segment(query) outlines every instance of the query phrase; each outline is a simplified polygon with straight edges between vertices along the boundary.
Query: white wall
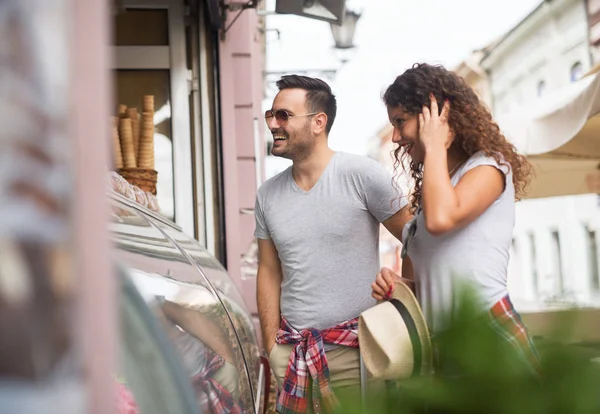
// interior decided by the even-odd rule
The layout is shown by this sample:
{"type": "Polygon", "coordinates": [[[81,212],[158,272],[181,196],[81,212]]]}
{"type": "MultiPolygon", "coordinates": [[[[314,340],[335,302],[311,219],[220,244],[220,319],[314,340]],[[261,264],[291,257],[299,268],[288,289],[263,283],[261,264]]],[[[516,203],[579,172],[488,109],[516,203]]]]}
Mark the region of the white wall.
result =
{"type": "Polygon", "coordinates": [[[521,34],[502,56],[496,57],[497,61],[489,68],[495,114],[499,121],[504,115],[534,100],[537,96],[537,85],[543,80],[546,85],[545,93],[561,88],[569,84],[571,67],[579,61],[585,73],[591,66],[588,43],[587,18],[583,0],[558,0],[553,7],[542,7],[539,13],[543,15],[539,22],[530,26],[523,24],[529,32],[521,34]]]}
{"type": "Polygon", "coordinates": [[[598,261],[600,241],[600,196],[592,194],[586,195],[527,200],[517,203],[517,209],[513,248],[509,273],[509,289],[515,302],[526,308],[535,308],[546,307],[556,302],[576,303],[580,305],[598,303],[600,296],[598,274],[598,261]],[[594,236],[596,244],[590,243],[590,236],[594,236]],[[554,234],[558,235],[558,248],[554,234]]]}
{"type": "MultiPolygon", "coordinates": [[[[592,278],[598,278],[598,260],[600,240],[600,195],[588,195],[527,200],[518,203],[513,246],[509,271],[509,290],[516,305],[523,311],[548,308],[560,303],[584,305],[600,302],[599,281],[592,282],[592,278]],[[595,236],[595,247],[589,240],[590,234],[595,236]]],[[[591,66],[588,42],[587,17],[583,0],[556,0],[545,3],[509,34],[483,63],[489,73],[493,98],[494,115],[500,126],[508,113],[517,111],[538,97],[537,88],[540,81],[544,81],[546,85],[545,93],[550,93],[571,83],[571,66],[580,61],[584,74],[591,66]]]]}

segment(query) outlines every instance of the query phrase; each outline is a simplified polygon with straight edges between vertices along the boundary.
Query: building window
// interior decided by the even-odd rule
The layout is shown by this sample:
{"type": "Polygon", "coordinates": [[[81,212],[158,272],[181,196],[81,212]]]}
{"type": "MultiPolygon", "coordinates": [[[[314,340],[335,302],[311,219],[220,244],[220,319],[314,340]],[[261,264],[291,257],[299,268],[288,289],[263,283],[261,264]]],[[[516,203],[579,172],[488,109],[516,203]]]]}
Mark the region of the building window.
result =
{"type": "Polygon", "coordinates": [[[551,258],[553,262],[553,269],[555,270],[555,274],[557,283],[557,293],[564,293],[564,283],[562,266],[561,249],[560,235],[558,231],[552,231],[551,236],[551,247],[552,249],[551,258]]]}
{"type": "Polygon", "coordinates": [[[580,79],[583,75],[583,67],[581,63],[582,62],[577,62],[571,67],[570,74],[570,82],[574,82],[580,79]]]}
{"type": "Polygon", "coordinates": [[[590,282],[591,289],[594,293],[600,291],[600,276],[598,254],[598,250],[597,237],[596,231],[588,228],[586,232],[587,234],[588,259],[588,263],[590,282]]]}
{"type": "Polygon", "coordinates": [[[544,94],[546,87],[546,82],[542,80],[542,81],[539,82],[537,86],[537,96],[540,97],[544,94]]]}
{"type": "Polygon", "coordinates": [[[534,293],[537,293],[539,290],[539,278],[537,262],[537,256],[535,238],[534,234],[530,233],[528,236],[530,247],[530,256],[531,270],[533,289],[534,293]]]}

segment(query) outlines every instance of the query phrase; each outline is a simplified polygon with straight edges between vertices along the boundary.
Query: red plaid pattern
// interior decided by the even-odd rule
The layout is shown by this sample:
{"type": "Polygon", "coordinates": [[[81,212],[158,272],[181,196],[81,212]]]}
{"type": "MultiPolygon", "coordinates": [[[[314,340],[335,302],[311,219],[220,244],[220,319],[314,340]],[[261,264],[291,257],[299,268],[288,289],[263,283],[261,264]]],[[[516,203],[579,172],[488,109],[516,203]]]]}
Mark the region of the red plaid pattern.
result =
{"type": "Polygon", "coordinates": [[[218,382],[213,379],[214,374],[225,364],[225,360],[220,356],[206,348],[206,353],[207,363],[199,374],[194,377],[193,382],[206,396],[212,414],[241,414],[241,409],[237,401],[232,397],[231,393],[218,382]]]}
{"type": "Polygon", "coordinates": [[[309,379],[312,379],[312,400],[315,413],[321,412],[318,405],[319,401],[324,412],[331,412],[338,406],[338,401],[329,383],[329,371],[328,364],[324,349],[324,343],[340,345],[358,349],[358,318],[353,318],[334,327],[320,331],[316,329],[304,329],[299,332],[292,327],[286,319],[282,317],[276,340],[278,344],[294,344],[286,372],[283,386],[277,400],[277,413],[303,413],[307,412],[309,379]]]}
{"type": "Polygon", "coordinates": [[[533,375],[540,376],[540,363],[538,355],[534,345],[520,316],[514,308],[509,296],[505,296],[492,307],[488,314],[488,318],[493,329],[514,348],[518,355],[533,375]]]}

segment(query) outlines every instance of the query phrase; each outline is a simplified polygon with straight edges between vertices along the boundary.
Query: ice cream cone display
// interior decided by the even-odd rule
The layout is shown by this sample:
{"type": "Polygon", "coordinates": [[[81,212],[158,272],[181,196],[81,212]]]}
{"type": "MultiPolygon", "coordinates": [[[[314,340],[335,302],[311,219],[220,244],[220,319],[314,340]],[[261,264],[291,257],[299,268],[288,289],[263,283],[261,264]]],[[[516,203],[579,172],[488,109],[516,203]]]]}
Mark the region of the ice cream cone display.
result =
{"type": "Polygon", "coordinates": [[[118,105],[118,116],[112,118],[112,143],[115,162],[114,163],[117,173],[131,184],[146,192],[156,195],[157,174],[155,170],[154,139],[155,128],[154,123],[154,95],[143,95],[142,100],[142,114],[135,106],[129,107],[123,104],[118,105]]]}
{"type": "Polygon", "coordinates": [[[126,180],[131,184],[137,187],[142,190],[154,195],[158,194],[156,190],[157,176],[157,172],[153,170],[148,169],[136,168],[123,168],[118,170],[118,173],[126,180]]]}
{"type": "Polygon", "coordinates": [[[122,118],[119,122],[119,129],[121,145],[122,152],[123,158],[123,164],[125,168],[134,168],[137,166],[136,162],[134,149],[133,144],[133,137],[131,125],[131,119],[127,118],[122,118]]]}

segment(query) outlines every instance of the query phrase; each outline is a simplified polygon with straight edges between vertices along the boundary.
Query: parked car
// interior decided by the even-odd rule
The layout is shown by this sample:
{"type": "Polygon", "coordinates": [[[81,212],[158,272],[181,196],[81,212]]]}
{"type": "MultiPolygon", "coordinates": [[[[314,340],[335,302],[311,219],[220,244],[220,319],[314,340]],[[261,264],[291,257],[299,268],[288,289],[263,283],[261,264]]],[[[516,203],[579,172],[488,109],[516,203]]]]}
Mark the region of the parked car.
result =
{"type": "Polygon", "coordinates": [[[110,226],[114,257],[124,273],[121,300],[122,328],[118,385],[120,390],[137,405],[141,414],[162,413],[264,413],[270,390],[270,369],[268,361],[261,353],[251,315],[243,301],[242,296],[222,265],[195,240],[185,235],[178,226],[115,192],[110,192],[113,217],[110,226]]]}

